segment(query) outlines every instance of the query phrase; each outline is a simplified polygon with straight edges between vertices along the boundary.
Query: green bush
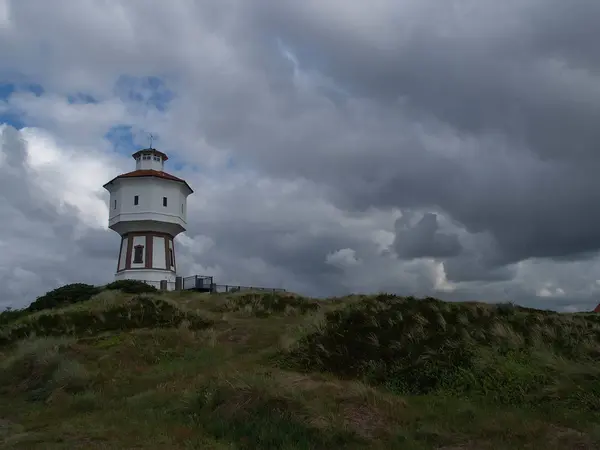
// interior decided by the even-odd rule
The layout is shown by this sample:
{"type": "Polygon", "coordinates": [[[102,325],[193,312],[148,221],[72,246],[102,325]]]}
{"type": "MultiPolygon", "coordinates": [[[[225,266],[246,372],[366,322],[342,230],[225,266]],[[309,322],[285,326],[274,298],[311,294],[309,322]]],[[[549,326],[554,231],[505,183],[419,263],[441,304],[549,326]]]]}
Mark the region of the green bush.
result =
{"type": "Polygon", "coordinates": [[[0,326],[3,326],[13,322],[22,317],[30,313],[25,309],[19,309],[15,310],[8,308],[0,313],[0,326]]]}
{"type": "MultiPolygon", "coordinates": [[[[420,299],[381,295],[326,314],[324,323],[319,330],[302,338],[295,348],[281,355],[284,363],[300,370],[329,372],[345,378],[357,378],[407,394],[424,394],[436,391],[443,391],[461,395],[470,394],[483,396],[492,401],[511,404],[526,402],[538,403],[551,397],[547,392],[564,372],[552,366],[558,361],[586,361],[586,367],[597,362],[600,339],[600,324],[582,317],[521,308],[513,305],[501,305],[446,303],[432,298],[420,299]]],[[[600,390],[589,382],[585,404],[578,402],[581,407],[591,408],[595,401],[600,401],[600,390]],[[590,397],[590,393],[599,391],[599,395],[590,397]]]]}
{"type": "Polygon", "coordinates": [[[0,344],[8,344],[32,336],[88,336],[107,331],[126,330],[142,328],[157,328],[176,327],[185,321],[193,329],[204,328],[212,323],[196,315],[182,310],[166,301],[145,296],[137,296],[126,302],[108,304],[104,309],[99,311],[83,308],[66,308],[61,310],[43,312],[23,318],[0,332],[0,344]]]}
{"type": "Polygon", "coordinates": [[[105,286],[104,285],[104,289],[109,290],[120,290],[125,293],[135,294],[152,293],[158,290],[153,286],[137,280],[117,280],[105,286]]]}
{"type": "Polygon", "coordinates": [[[38,297],[27,309],[29,311],[39,311],[45,309],[50,309],[89,300],[93,296],[100,292],[100,288],[88,284],[78,283],[73,284],[69,284],[48,292],[42,296],[38,297]]]}

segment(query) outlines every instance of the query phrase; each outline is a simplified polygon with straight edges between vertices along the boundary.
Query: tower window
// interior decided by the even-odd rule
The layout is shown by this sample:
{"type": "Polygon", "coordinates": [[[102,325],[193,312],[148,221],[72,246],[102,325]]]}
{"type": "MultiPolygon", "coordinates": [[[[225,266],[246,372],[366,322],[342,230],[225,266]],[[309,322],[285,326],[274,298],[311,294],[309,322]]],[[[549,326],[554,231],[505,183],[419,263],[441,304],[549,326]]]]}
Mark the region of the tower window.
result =
{"type": "Polygon", "coordinates": [[[134,197],[134,205],[138,205],[139,203],[139,196],[137,195],[135,196],[134,197]]]}
{"type": "Polygon", "coordinates": [[[173,249],[170,248],[169,251],[169,262],[171,267],[174,267],[174,260],[173,249]]]}
{"type": "Polygon", "coordinates": [[[115,198],[114,203],[113,209],[116,209],[117,205],[117,201],[115,198]]]}
{"type": "Polygon", "coordinates": [[[181,213],[184,213],[184,204],[182,204],[181,207],[181,213]]]}
{"type": "Polygon", "coordinates": [[[142,245],[136,245],[134,248],[134,258],[133,263],[137,264],[139,263],[143,263],[143,256],[144,246],[142,245]]]}
{"type": "Polygon", "coordinates": [[[163,206],[166,207],[167,207],[167,197],[163,197],[163,206]]]}

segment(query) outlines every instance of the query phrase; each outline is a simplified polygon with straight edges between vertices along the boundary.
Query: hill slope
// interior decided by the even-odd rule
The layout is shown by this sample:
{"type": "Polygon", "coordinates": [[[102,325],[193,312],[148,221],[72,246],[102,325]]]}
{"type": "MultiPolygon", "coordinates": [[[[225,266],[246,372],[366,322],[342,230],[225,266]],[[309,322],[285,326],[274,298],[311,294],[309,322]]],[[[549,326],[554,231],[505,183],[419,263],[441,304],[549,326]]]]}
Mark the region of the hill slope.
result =
{"type": "Polygon", "coordinates": [[[483,449],[600,449],[600,318],[596,315],[571,315],[529,310],[509,305],[464,304],[388,296],[354,297],[318,301],[287,294],[226,294],[162,293],[126,294],[117,290],[101,290],[88,300],[78,298],[76,303],[50,302],[55,307],[0,316],[0,448],[53,449],[192,449],[314,449],[349,448],[478,450],[483,449]],[[25,338],[34,331],[36,338],[25,338]]]}

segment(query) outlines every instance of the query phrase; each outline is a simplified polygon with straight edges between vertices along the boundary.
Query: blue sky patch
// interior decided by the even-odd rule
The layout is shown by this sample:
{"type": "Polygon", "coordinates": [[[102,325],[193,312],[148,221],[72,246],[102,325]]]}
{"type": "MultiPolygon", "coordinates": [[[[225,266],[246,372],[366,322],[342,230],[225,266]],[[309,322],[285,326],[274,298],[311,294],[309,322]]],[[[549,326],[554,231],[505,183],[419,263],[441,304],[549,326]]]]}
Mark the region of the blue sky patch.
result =
{"type": "Polygon", "coordinates": [[[68,95],[67,98],[68,103],[73,104],[95,104],[99,102],[92,96],[88,94],[82,93],[76,93],[78,94],[68,95]]]}
{"type": "Polygon", "coordinates": [[[2,104],[3,102],[7,102],[12,95],[17,92],[30,92],[37,96],[43,95],[44,91],[41,85],[30,83],[6,83],[0,82],[0,123],[4,123],[19,129],[23,128],[27,125],[20,114],[9,109],[6,111],[2,104]]]}
{"type": "Polygon", "coordinates": [[[115,94],[123,101],[129,103],[135,103],[164,112],[168,107],[175,96],[174,92],[168,88],[165,82],[160,78],[155,76],[137,77],[126,75],[121,75],[118,80],[115,87],[115,94]]]}
{"type": "MultiPolygon", "coordinates": [[[[123,124],[111,127],[104,137],[110,142],[117,153],[128,156],[143,148],[149,147],[149,133],[129,125],[123,124]]],[[[181,170],[189,165],[169,151],[169,149],[161,146],[161,142],[159,136],[155,135],[152,147],[164,152],[169,156],[168,167],[165,171],[174,171],[181,170]]]]}
{"type": "Polygon", "coordinates": [[[4,82],[0,82],[0,100],[5,100],[9,98],[13,93],[20,92],[31,92],[37,96],[41,96],[45,92],[42,86],[38,84],[32,83],[22,83],[4,82]]]}
{"type": "Polygon", "coordinates": [[[10,112],[2,112],[0,109],[0,124],[7,124],[17,129],[20,129],[26,127],[25,123],[22,119],[19,114],[14,113],[10,112]]]}
{"type": "Polygon", "coordinates": [[[15,88],[14,84],[8,83],[0,83],[0,100],[7,100],[14,91],[15,93],[15,88]]]}
{"type": "Polygon", "coordinates": [[[104,138],[110,142],[118,153],[131,154],[137,150],[134,134],[130,125],[117,125],[110,128],[110,130],[105,134],[104,138]]]}

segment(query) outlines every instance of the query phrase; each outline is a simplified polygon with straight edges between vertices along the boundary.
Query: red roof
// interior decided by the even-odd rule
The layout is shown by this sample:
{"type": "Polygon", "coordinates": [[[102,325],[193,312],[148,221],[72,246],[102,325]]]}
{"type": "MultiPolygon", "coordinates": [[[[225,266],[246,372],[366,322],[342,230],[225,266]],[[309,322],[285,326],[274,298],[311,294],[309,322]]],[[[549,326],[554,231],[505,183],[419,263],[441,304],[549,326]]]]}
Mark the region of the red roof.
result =
{"type": "Polygon", "coordinates": [[[600,313],[600,303],[594,310],[594,312],[599,313],[600,313]]]}
{"type": "Polygon", "coordinates": [[[120,175],[115,178],[145,177],[148,176],[154,176],[166,179],[169,179],[174,181],[185,182],[184,180],[177,177],[168,173],[151,169],[147,169],[143,170],[137,170],[120,175]]]}
{"type": "Polygon", "coordinates": [[[193,191],[186,181],[182,179],[168,173],[161,171],[154,170],[150,169],[144,170],[137,170],[123,174],[117,176],[107,183],[106,182],[105,186],[113,182],[118,179],[125,178],[148,177],[156,177],[183,183],[188,187],[191,192],[193,191]]]}

